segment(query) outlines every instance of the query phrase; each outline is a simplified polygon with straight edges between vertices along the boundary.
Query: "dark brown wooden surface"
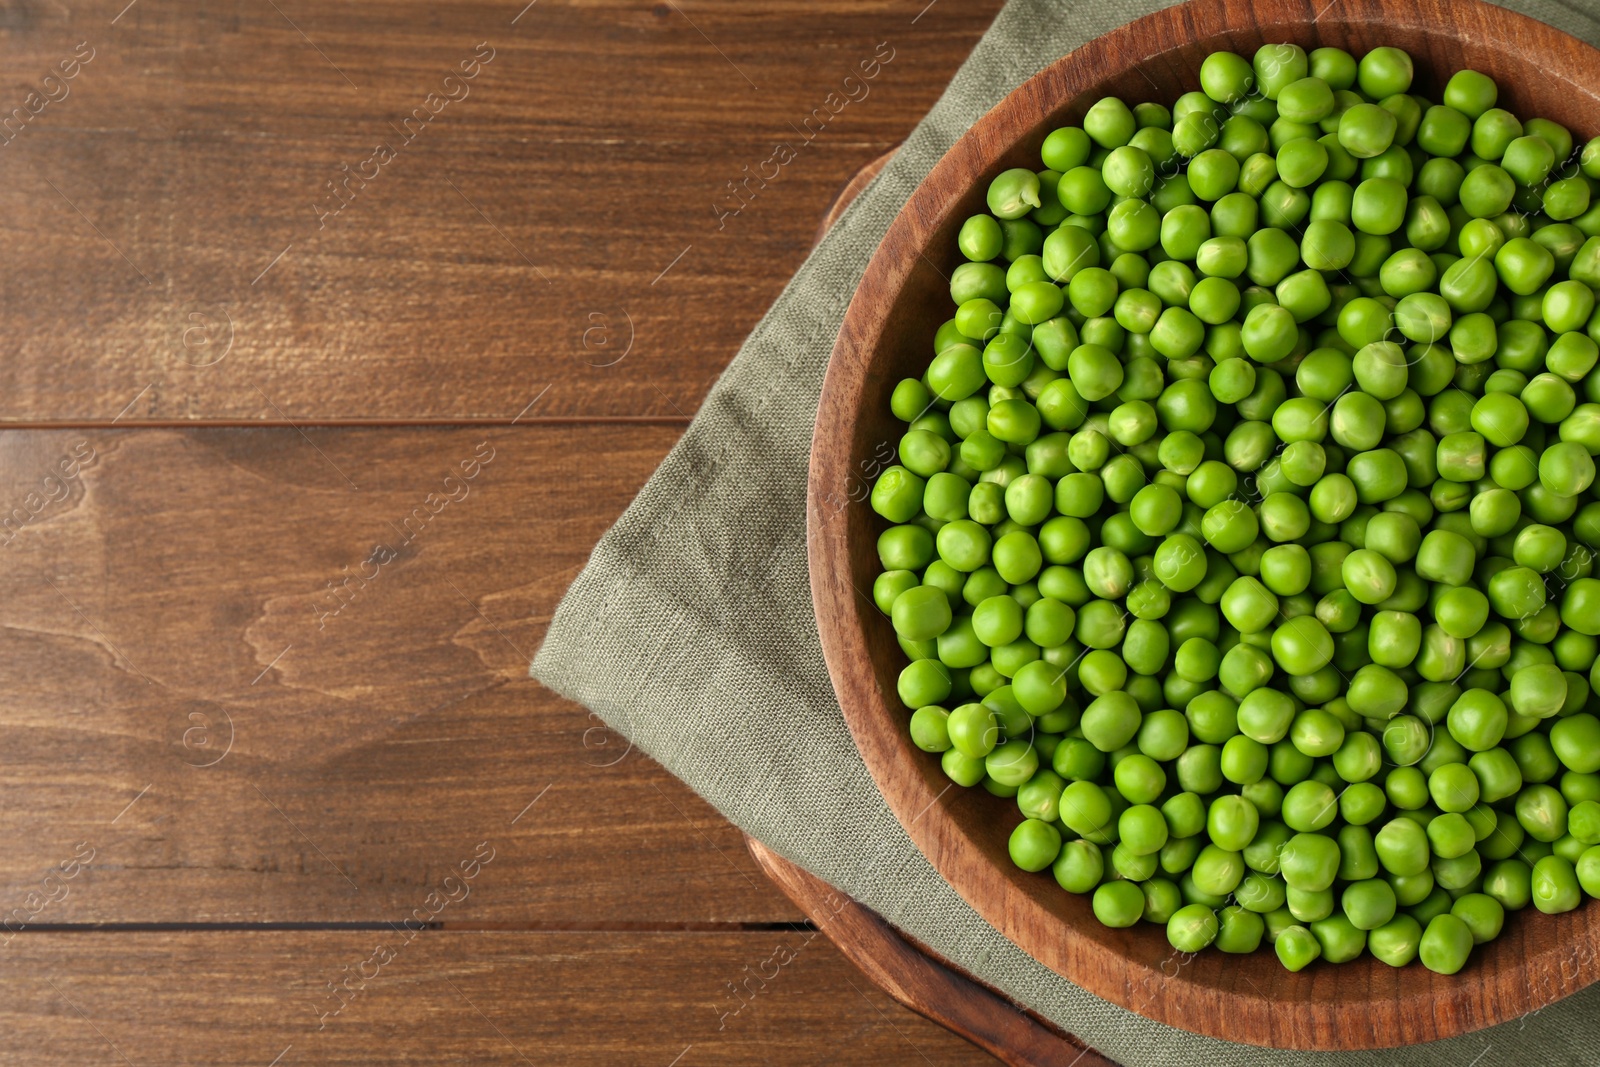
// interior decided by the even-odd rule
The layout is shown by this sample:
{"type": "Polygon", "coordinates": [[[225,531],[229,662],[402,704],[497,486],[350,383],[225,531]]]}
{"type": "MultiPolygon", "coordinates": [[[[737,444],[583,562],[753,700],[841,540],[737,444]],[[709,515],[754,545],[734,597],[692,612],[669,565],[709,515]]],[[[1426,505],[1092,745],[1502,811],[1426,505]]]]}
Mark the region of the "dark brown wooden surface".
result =
{"type": "Polygon", "coordinates": [[[5,6],[6,115],[83,41],[94,56],[0,152],[0,203],[7,268],[0,283],[0,317],[12,350],[0,366],[0,420],[196,419],[511,418],[552,382],[539,415],[674,416],[693,412],[732,351],[807,253],[815,221],[845,177],[901,139],[927,109],[999,5],[987,0],[835,0],[809,3],[610,0],[601,3],[378,0],[346,5],[140,0],[111,24],[128,0],[98,0],[87,6],[33,0],[5,6]],[[471,79],[443,82],[482,42],[493,57],[471,79]],[[792,144],[796,156],[762,187],[776,144],[792,144]],[[446,102],[425,126],[409,116],[433,94],[446,102]],[[339,214],[327,183],[355,172],[339,214]],[[879,55],[892,57],[863,83],[857,67],[879,55]],[[394,150],[392,162],[367,164],[380,142],[394,150]]]}
{"type": "Polygon", "coordinates": [[[852,173],[905,137],[986,26],[1000,2],[404,3],[107,3],[88,8],[34,1],[0,7],[9,74],[1,119],[85,40],[94,58],[1,148],[0,313],[10,346],[1,368],[0,516],[23,509],[0,533],[0,821],[8,847],[0,853],[0,1063],[518,1062],[607,1064],[994,1062],[871,986],[761,873],[733,829],[685,787],[524,673],[562,589],[676,437],[735,348],[807,252],[818,216],[852,173]],[[481,40],[495,56],[324,230],[313,209],[341,163],[356,168],[481,40]],[[712,204],[886,40],[895,50],[869,87],[719,230],[712,204]],[[432,923],[319,1032],[329,982],[363,970],[378,944],[420,913],[432,923]],[[330,594],[384,544],[395,556],[348,583],[337,615],[330,594]],[[487,443],[495,456],[468,482],[443,480],[487,443]],[[462,894],[461,867],[485,841],[496,852],[462,894]]]}
{"type": "Polygon", "coordinates": [[[882,918],[752,838],[745,839],[749,852],[778,886],[842,952],[845,957],[897,1001],[959,1033],[1013,1067],[1116,1067],[1111,1062],[1038,1016],[1021,1009],[916,942],[895,931],[882,918]]]}
{"type": "Polygon", "coordinates": [[[914,1063],[950,1067],[993,1061],[961,1038],[914,1015],[875,988],[814,929],[779,929],[751,931],[617,933],[533,932],[256,931],[20,935],[8,945],[0,987],[1,1056],[18,1064],[254,1065],[331,1064],[678,1065],[914,1063]]]}
{"type": "Polygon", "coordinates": [[[11,846],[0,852],[0,901],[22,896],[78,839],[106,845],[86,888],[50,910],[50,922],[350,922],[405,915],[455,851],[489,836],[538,875],[471,899],[453,919],[552,923],[761,921],[794,918],[750,872],[737,836],[699,800],[580,711],[525,676],[545,623],[589,549],[674,441],[676,427],[516,427],[499,429],[188,430],[11,431],[0,435],[0,499],[22,498],[56,457],[87,441],[96,456],[67,497],[14,537],[0,570],[0,621],[10,654],[0,659],[7,714],[0,728],[0,825],[11,846]],[[464,457],[493,456],[437,515],[412,513],[464,457]],[[380,543],[397,553],[363,588],[359,569],[380,543]]]}
{"type": "Polygon", "coordinates": [[[1504,89],[1500,104],[1520,114],[1547,116],[1588,137],[1600,131],[1600,53],[1540,23],[1475,0],[1344,0],[1336,4],[1273,0],[1244,6],[1227,0],[1198,0],[1134,22],[1057,61],[972,127],[909,200],[870,265],[843,324],[822,396],[811,468],[809,527],[812,582],[823,646],[844,712],[880,788],[924,853],[971,905],[1034,957],[1102,997],[1173,1025],[1252,1044],[1319,1049],[1390,1047],[1475,1030],[1537,1009],[1600,978],[1600,910],[1592,906],[1557,916],[1522,913],[1457,976],[1436,975],[1417,964],[1396,971],[1372,959],[1287,973],[1268,952],[1234,958],[1210,951],[1191,958],[1173,951],[1158,927],[1112,930],[1094,921],[1087,898],[1064,893],[1047,876],[1025,874],[1009,862],[1006,841],[1020,815],[981,791],[951,790],[936,761],[910,744],[904,708],[885,702],[903,662],[887,620],[857,595],[880,568],[873,547],[881,522],[861,500],[861,477],[881,442],[897,438],[887,398],[896,381],[925,369],[932,331],[948,314],[947,270],[955,264],[955,229],[982,204],[983,189],[999,170],[1036,160],[1044,136],[1104,95],[1168,101],[1195,87],[1202,57],[1222,47],[1249,54],[1265,40],[1341,46],[1359,54],[1379,44],[1399,46],[1417,58],[1424,93],[1462,66],[1490,73],[1504,89]]]}

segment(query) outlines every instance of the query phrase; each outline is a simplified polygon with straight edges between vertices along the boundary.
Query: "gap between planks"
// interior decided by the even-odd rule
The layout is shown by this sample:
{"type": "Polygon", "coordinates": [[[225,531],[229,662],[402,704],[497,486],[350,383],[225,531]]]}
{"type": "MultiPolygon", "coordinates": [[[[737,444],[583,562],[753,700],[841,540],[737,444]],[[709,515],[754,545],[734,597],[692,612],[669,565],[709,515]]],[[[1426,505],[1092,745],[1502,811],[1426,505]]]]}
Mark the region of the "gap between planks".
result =
{"type": "MultiPolygon", "coordinates": [[[[433,922],[420,928],[428,930],[453,933],[500,932],[549,934],[564,933],[687,933],[802,932],[818,929],[811,921],[742,922],[738,921],[639,922],[622,921],[578,923],[558,921],[433,922]]],[[[31,923],[11,931],[12,935],[180,932],[306,932],[379,931],[395,929],[394,922],[380,921],[279,922],[137,922],[31,923]]]]}
{"type": "Polygon", "coordinates": [[[464,417],[368,418],[358,417],[286,419],[205,418],[189,419],[151,419],[123,422],[107,419],[0,420],[0,431],[89,430],[213,429],[224,428],[267,429],[351,428],[443,428],[594,425],[616,424],[635,425],[688,425],[693,418],[687,415],[563,415],[559,416],[505,417],[464,417]]]}

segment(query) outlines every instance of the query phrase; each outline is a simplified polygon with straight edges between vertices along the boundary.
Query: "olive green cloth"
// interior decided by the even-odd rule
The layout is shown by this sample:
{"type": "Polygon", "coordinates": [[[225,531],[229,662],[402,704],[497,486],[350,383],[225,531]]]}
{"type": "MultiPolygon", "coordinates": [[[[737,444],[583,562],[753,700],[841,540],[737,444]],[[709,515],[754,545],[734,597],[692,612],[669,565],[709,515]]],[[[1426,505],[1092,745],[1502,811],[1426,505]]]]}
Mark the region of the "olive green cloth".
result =
{"type": "MultiPolygon", "coordinates": [[[[1071,985],[1018,949],[968,907],[917,850],[878,792],[844,724],[822,659],[811,605],[804,535],[804,503],[813,420],[830,349],[858,279],[893,217],[939,158],[970,126],[1021,82],[1073,48],[1161,5],[1144,0],[1010,0],[927,118],[810,256],[711,392],[683,438],[602,542],[560,606],[531,672],[547,686],[586,705],[706,798],[731,821],[1023,1005],[1036,1009],[1124,1065],[1380,1065],[1475,1067],[1600,1063],[1600,988],[1592,988],[1520,1021],[1448,1041],[1371,1054],[1284,1052],[1224,1043],[1155,1023],[1071,985]]],[[[1585,40],[1600,41],[1600,6],[1529,0],[1511,5],[1585,40]]]]}

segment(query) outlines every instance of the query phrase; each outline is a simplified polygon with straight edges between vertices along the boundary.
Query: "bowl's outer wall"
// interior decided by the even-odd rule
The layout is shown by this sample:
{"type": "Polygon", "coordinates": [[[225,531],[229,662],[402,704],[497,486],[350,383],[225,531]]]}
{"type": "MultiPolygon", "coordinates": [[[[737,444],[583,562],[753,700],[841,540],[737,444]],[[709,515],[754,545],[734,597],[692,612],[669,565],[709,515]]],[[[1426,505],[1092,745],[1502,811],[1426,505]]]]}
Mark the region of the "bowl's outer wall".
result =
{"type": "Polygon", "coordinates": [[[1438,976],[1416,964],[1398,971],[1371,959],[1289,974],[1267,950],[1246,957],[1176,954],[1157,926],[1112,930],[1094,921],[1087,898],[1064,893],[1049,876],[1024,874],[1008,860],[1006,838],[1020,818],[1013,806],[981,791],[952,788],[935,759],[911,745],[894,681],[905,662],[887,622],[866,593],[879,569],[874,542],[885,524],[864,501],[873,479],[902,431],[889,412],[889,395],[900,378],[920,376],[931,356],[932,332],[950,313],[946,276],[959,261],[954,238],[962,220],[983,208],[988,179],[1008,166],[1037,166],[1039,145],[1051,128],[1079,120],[1087,106],[1103,95],[1170,103],[1182,92],[1198,88],[1198,65],[1212,50],[1229,49],[1249,57],[1264,41],[1338,46],[1358,54],[1382,44],[1404,48],[1418,61],[1417,91],[1436,99],[1443,79],[1462,67],[1488,72],[1501,85],[1501,104],[1520,116],[1545,116],[1567,125],[1580,143],[1600,129],[1600,53],[1536,21],[1480,2],[1317,0],[1317,4],[1199,0],[1140,19],[1069,54],[1018,89],[964,136],[905,204],[868,268],[841,329],[820,402],[812,459],[808,517],[813,593],[825,655],[846,718],[878,785],[924,854],[977,912],[1032,956],[1090,992],[1158,1021],[1224,1039],[1277,1047],[1344,1049],[1388,1047],[1452,1036],[1518,1017],[1584,987],[1600,973],[1600,920],[1593,905],[1562,916],[1519,915],[1455,977],[1438,976]]]}

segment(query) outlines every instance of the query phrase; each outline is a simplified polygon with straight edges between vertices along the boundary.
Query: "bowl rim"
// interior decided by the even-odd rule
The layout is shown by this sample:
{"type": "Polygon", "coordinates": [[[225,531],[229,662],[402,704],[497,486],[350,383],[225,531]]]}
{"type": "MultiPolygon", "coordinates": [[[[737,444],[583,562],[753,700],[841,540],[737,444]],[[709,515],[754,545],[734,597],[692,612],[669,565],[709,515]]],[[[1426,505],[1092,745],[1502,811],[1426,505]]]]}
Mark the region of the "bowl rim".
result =
{"type": "Polygon", "coordinates": [[[1436,975],[1417,964],[1394,971],[1374,960],[1289,973],[1275,963],[1267,989],[1250,979],[1251,960],[1262,961],[1264,952],[1205,965],[1218,952],[1180,959],[1152,927],[1121,932],[1079,927],[1065,921],[1065,890],[997,860],[994,845],[949,815],[971,792],[944,800],[951,787],[932,760],[911,745],[903,726],[904,711],[885,697],[883,680],[872,664],[868,621],[883,622],[852,575],[852,546],[866,531],[857,452],[862,394],[874,379],[874,363],[893,309],[916,271],[937,269],[921,252],[985,177],[1112,77],[1191,48],[1264,37],[1312,46],[1331,28],[1359,37],[1397,28],[1466,51],[1462,62],[1493,72],[1495,56],[1524,69],[1533,62],[1548,76],[1578,89],[1574,105],[1543,111],[1559,120],[1583,109],[1600,116],[1600,51],[1528,16],[1476,0],[1256,0],[1191,0],[1132,21],[1060,57],[1013,91],[957,140],[902,206],[870,260],[845,315],[819,397],[807,488],[807,540],[813,600],[824,656],[844,717],[876,784],[916,846],[967,903],[1023,951],[1079,987],[1152,1020],[1211,1037],[1266,1046],[1309,1049],[1372,1049],[1455,1036],[1538,1010],[1600,978],[1600,905],[1509,927],[1457,976],[1436,975]],[[1157,937],[1163,952],[1148,951],[1157,937]]]}

